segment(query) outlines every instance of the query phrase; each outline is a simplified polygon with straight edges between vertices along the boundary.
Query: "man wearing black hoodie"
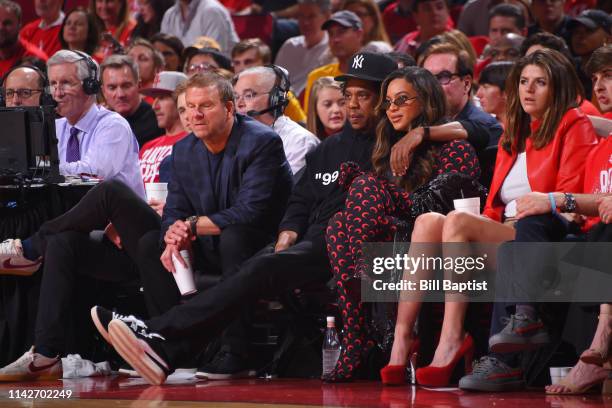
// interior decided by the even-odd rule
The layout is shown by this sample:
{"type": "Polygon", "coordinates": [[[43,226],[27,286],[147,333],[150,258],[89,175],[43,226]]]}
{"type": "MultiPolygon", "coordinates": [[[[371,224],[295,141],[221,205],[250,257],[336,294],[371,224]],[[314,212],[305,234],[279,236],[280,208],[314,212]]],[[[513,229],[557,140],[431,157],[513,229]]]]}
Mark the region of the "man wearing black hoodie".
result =
{"type": "MultiPolygon", "coordinates": [[[[228,325],[232,320],[259,298],[275,295],[313,283],[325,283],[331,278],[324,234],[329,218],[344,207],[346,192],[338,183],[340,165],[347,161],[355,161],[364,169],[370,169],[376,122],[375,108],[379,95],[381,81],[398,66],[386,55],[365,52],[354,54],[349,72],[338,79],[344,82],[344,91],[348,107],[348,123],[341,132],[326,139],[314,150],[306,156],[306,167],[292,194],[283,220],[280,225],[277,242],[264,249],[242,265],[241,270],[210,289],[150,320],[142,321],[134,317],[124,318],[97,306],[92,309],[92,316],[97,327],[105,338],[110,338],[117,351],[151,384],[161,384],[188,350],[195,356],[198,347],[228,325]]],[[[212,379],[236,378],[254,374],[247,366],[245,339],[225,334],[222,339],[223,347],[210,363],[198,370],[197,376],[212,379]]]]}

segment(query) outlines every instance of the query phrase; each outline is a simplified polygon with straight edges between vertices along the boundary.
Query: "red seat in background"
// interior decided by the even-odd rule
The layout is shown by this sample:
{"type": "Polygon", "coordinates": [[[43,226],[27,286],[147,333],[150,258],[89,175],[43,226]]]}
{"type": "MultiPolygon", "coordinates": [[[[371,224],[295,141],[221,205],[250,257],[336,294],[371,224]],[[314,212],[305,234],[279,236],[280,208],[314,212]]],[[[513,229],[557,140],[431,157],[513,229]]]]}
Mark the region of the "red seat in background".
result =
{"type": "Polygon", "coordinates": [[[486,36],[471,36],[473,37],[468,37],[468,38],[472,45],[478,57],[481,55],[484,49],[489,43],[489,38],[486,36]]]}
{"type": "Polygon", "coordinates": [[[263,14],[259,15],[232,15],[232,19],[237,33],[240,39],[256,38],[260,39],[271,47],[274,23],[273,17],[269,14],[263,14]]]}

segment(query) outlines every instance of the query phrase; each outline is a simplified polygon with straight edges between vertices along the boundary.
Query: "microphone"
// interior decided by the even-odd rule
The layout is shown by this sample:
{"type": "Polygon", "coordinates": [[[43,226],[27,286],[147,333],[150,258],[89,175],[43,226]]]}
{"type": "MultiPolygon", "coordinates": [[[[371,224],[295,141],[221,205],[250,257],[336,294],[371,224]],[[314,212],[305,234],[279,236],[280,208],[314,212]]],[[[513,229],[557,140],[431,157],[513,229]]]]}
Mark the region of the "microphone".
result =
{"type": "Polygon", "coordinates": [[[246,112],[246,115],[250,117],[255,117],[260,116],[266,113],[273,111],[279,107],[279,105],[275,105],[267,108],[266,109],[257,111],[258,110],[250,110],[246,112]]]}

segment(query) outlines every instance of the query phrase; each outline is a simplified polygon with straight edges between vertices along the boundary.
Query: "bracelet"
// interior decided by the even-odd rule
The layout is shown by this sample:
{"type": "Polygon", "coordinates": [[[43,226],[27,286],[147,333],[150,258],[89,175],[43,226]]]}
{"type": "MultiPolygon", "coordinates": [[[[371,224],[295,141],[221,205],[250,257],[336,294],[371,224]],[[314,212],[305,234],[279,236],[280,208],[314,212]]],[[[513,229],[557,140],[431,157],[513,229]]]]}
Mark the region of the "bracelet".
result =
{"type": "Polygon", "coordinates": [[[551,209],[552,213],[556,213],[557,212],[557,208],[556,203],[554,196],[552,192],[549,192],[548,195],[551,205],[551,209]]]}
{"type": "Polygon", "coordinates": [[[428,126],[424,126],[423,129],[423,141],[429,141],[430,139],[430,127],[428,126]]]}

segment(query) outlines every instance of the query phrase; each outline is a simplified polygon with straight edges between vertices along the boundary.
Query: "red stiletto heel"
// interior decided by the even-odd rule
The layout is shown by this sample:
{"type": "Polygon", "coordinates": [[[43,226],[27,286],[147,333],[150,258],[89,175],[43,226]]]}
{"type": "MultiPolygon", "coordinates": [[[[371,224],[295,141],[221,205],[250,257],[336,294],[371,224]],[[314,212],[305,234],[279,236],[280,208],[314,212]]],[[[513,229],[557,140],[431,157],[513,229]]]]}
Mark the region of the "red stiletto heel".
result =
{"type": "MultiPolygon", "coordinates": [[[[388,365],[381,369],[380,372],[381,378],[383,385],[402,385],[406,383],[408,363],[403,365],[388,365]]],[[[408,356],[408,361],[412,357],[414,353],[418,352],[420,345],[419,339],[415,339],[412,344],[408,356]]]]}
{"type": "Polygon", "coordinates": [[[465,364],[466,375],[472,372],[472,360],[474,352],[474,343],[472,337],[467,333],[460,348],[455,355],[452,360],[448,365],[441,367],[437,367],[429,366],[417,369],[416,375],[418,384],[426,386],[439,387],[449,386],[450,378],[456,365],[463,357],[465,364]]]}

